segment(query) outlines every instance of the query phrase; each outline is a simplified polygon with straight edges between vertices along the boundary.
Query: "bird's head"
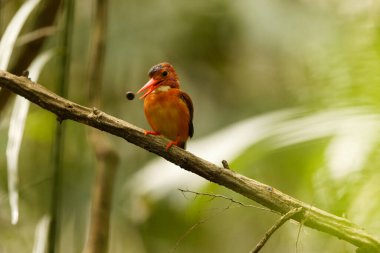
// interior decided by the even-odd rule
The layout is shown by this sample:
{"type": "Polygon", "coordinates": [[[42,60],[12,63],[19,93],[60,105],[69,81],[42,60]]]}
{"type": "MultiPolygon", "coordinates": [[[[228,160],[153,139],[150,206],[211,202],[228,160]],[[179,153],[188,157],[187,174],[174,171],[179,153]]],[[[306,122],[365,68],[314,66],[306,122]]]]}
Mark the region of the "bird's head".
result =
{"type": "Polygon", "coordinates": [[[172,65],[168,63],[164,62],[156,65],[151,68],[148,73],[150,80],[136,93],[139,93],[145,91],[145,93],[139,98],[144,98],[158,88],[161,87],[167,86],[169,88],[167,89],[174,88],[179,88],[179,83],[177,75],[172,65]]]}

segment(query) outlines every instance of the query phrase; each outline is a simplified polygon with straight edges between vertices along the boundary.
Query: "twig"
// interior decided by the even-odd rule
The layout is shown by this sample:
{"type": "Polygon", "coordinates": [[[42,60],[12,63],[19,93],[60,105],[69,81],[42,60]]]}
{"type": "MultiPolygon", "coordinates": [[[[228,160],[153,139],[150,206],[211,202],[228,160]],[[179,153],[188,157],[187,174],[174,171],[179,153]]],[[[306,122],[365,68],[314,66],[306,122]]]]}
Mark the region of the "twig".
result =
{"type": "Polygon", "coordinates": [[[300,223],[299,229],[298,230],[297,237],[295,245],[296,249],[296,253],[298,253],[298,248],[299,240],[301,233],[304,223],[305,219],[303,219],[300,223]]]}
{"type": "Polygon", "coordinates": [[[170,251],[170,253],[174,253],[178,248],[180,244],[191,232],[202,224],[208,221],[211,217],[207,217],[207,218],[202,219],[197,222],[190,227],[177,241],[175,245],[174,245],[170,251]]]}
{"type": "Polygon", "coordinates": [[[194,224],[180,237],[170,252],[173,253],[178,248],[180,243],[196,228],[202,224],[206,222],[211,218],[231,208],[231,205],[232,204],[237,204],[238,206],[245,207],[254,208],[267,211],[274,212],[274,211],[267,208],[254,205],[246,204],[245,204],[230,197],[218,194],[207,193],[203,193],[190,190],[186,190],[180,188],[178,189],[186,199],[186,193],[190,193],[195,195],[195,197],[200,196],[210,197],[212,201],[213,200],[217,198],[221,198],[222,199],[227,200],[231,203],[230,205],[229,205],[225,208],[221,210],[216,214],[211,217],[207,217],[203,219],[200,220],[194,224]]]}
{"type": "MultiPolygon", "coordinates": [[[[346,218],[339,217],[319,209],[283,193],[276,189],[257,181],[244,176],[234,171],[225,169],[221,170],[219,166],[200,158],[185,150],[174,146],[168,152],[164,149],[168,140],[159,136],[144,136],[144,130],[120,119],[111,116],[103,112],[94,116],[92,109],[75,103],[59,96],[40,85],[32,82],[26,78],[13,75],[11,73],[0,70],[0,85],[25,98],[45,109],[52,112],[62,119],[70,119],[93,127],[125,139],[129,142],[156,154],[179,166],[208,180],[224,186],[251,199],[268,208],[277,212],[285,213],[290,210],[296,208],[301,207],[307,210],[307,218],[304,223],[304,225],[335,236],[361,248],[369,249],[375,252],[380,252],[380,241],[346,218]]],[[[305,214],[301,213],[293,218],[300,222],[305,218],[305,214]]]]}
{"type": "Polygon", "coordinates": [[[229,169],[230,171],[230,168],[228,162],[226,160],[222,160],[222,164],[225,169],[229,169]]]}
{"type": "Polygon", "coordinates": [[[301,212],[303,208],[301,207],[297,208],[295,208],[291,210],[281,217],[266,233],[262,239],[250,253],[258,253],[261,249],[274,233],[277,230],[288,220],[292,218],[295,215],[301,212]]]}
{"type": "Polygon", "coordinates": [[[202,193],[190,190],[185,190],[180,188],[178,189],[186,199],[186,193],[190,193],[195,195],[195,197],[200,196],[211,197],[211,200],[218,198],[224,199],[230,201],[230,203],[232,203],[225,208],[224,208],[212,216],[207,217],[200,220],[194,224],[179,238],[174,246],[171,250],[170,252],[173,253],[179,246],[182,241],[195,229],[212,218],[221,213],[231,208],[231,204],[236,204],[242,207],[248,207],[255,208],[263,210],[272,211],[272,210],[265,208],[253,205],[248,205],[233,199],[233,198],[218,194],[204,193],[202,193]]]}
{"type": "MultiPolygon", "coordinates": [[[[230,202],[238,205],[244,207],[248,207],[263,210],[267,211],[274,212],[273,210],[267,208],[254,205],[246,204],[236,200],[231,197],[226,196],[218,194],[206,193],[202,193],[190,190],[185,190],[180,188],[178,189],[186,198],[185,193],[190,193],[195,195],[196,196],[204,196],[211,197],[212,200],[218,198],[224,199],[230,201],[230,202]]],[[[228,206],[227,209],[229,208],[228,206]]]]}

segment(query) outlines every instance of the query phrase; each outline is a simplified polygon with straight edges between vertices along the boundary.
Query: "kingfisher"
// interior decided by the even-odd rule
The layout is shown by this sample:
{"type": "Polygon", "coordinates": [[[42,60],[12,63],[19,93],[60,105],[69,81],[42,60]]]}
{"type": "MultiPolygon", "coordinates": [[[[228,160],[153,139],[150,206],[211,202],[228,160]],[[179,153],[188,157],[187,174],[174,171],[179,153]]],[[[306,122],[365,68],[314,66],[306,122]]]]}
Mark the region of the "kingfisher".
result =
{"type": "Polygon", "coordinates": [[[192,137],[194,132],[193,121],[193,105],[190,96],[186,93],[180,90],[180,82],[173,66],[167,62],[163,62],[152,67],[148,73],[150,79],[137,93],[146,92],[139,98],[144,100],[144,112],[147,120],[153,131],[145,130],[145,135],[162,135],[170,140],[166,147],[167,152],[173,144],[184,149],[185,149],[187,139],[192,137]]]}

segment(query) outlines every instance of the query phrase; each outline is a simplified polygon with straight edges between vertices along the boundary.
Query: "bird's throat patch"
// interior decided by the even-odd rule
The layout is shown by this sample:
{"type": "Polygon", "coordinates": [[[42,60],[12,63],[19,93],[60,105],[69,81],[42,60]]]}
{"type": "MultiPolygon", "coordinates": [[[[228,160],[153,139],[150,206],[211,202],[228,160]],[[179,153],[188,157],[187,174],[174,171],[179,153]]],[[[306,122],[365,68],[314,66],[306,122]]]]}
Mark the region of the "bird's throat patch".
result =
{"type": "Polygon", "coordinates": [[[169,86],[164,85],[159,87],[155,90],[153,91],[155,92],[166,92],[170,89],[172,88],[169,86]]]}

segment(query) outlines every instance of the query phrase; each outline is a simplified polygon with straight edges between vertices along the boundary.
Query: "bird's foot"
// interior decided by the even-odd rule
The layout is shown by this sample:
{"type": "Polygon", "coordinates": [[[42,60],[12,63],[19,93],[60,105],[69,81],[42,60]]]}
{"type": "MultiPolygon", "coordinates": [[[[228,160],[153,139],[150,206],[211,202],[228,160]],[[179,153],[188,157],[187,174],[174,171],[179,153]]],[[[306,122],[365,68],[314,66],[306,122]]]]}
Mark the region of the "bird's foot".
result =
{"type": "Polygon", "coordinates": [[[144,135],[160,135],[160,133],[153,131],[151,131],[145,130],[144,135]]]}
{"type": "Polygon", "coordinates": [[[178,140],[174,141],[170,141],[166,146],[165,150],[168,151],[171,147],[171,146],[175,145],[178,146],[179,142],[178,140]]]}

